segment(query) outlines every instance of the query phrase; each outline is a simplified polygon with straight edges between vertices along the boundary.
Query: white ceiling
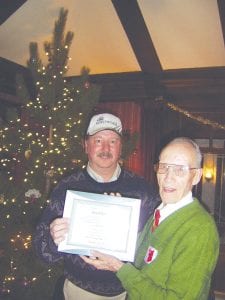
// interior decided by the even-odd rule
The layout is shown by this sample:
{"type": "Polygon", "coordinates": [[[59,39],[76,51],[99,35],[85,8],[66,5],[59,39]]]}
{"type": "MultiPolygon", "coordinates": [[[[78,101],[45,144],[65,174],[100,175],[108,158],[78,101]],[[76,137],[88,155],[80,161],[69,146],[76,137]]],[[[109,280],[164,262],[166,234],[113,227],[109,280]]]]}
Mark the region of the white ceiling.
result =
{"type": "MultiPolygon", "coordinates": [[[[38,42],[40,53],[44,61],[46,57],[43,51],[43,42],[51,38],[55,20],[57,19],[60,7],[64,7],[69,10],[67,25],[66,29],[73,31],[75,35],[71,49],[68,75],[75,75],[79,74],[81,67],[85,65],[90,68],[92,74],[122,72],[139,71],[140,68],[115,10],[110,0],[28,0],[0,26],[0,37],[1,43],[0,56],[25,66],[29,55],[28,49],[31,41],[38,42]]],[[[192,68],[218,66],[225,66],[225,52],[222,32],[216,0],[139,0],[138,2],[161,63],[163,69],[192,68]]]]}
{"type": "Polygon", "coordinates": [[[152,39],[162,65],[163,69],[191,68],[202,67],[225,66],[225,53],[224,44],[218,9],[216,0],[153,0],[147,1],[143,0],[139,0],[139,5],[152,39]]]}

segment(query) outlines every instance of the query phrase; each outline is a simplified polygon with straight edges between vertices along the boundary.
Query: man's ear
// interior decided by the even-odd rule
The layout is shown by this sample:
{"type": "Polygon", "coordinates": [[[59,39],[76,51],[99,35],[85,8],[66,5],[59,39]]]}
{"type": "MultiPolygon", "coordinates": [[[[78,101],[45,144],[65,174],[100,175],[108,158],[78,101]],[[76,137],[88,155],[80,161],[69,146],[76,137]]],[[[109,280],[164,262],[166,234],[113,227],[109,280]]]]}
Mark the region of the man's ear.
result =
{"type": "Polygon", "coordinates": [[[85,152],[87,155],[87,139],[83,139],[82,141],[82,145],[85,152]]]}
{"type": "Polygon", "coordinates": [[[203,172],[203,169],[202,168],[198,168],[200,169],[195,170],[195,174],[193,179],[193,183],[191,184],[196,185],[200,182],[203,172]]]}

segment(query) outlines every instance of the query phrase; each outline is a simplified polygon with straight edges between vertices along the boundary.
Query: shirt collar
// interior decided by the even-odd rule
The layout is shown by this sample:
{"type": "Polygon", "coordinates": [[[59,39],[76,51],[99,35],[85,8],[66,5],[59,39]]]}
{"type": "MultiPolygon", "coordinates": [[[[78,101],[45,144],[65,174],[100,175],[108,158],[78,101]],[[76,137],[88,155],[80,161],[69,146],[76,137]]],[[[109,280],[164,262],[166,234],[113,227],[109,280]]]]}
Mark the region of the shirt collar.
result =
{"type": "Polygon", "coordinates": [[[156,208],[160,210],[160,218],[159,223],[160,223],[166,218],[174,212],[183,207],[193,202],[192,192],[190,191],[188,194],[179,201],[175,203],[171,203],[164,206],[164,204],[162,203],[156,208]]]}
{"type": "MultiPolygon", "coordinates": [[[[87,166],[87,171],[90,176],[95,180],[98,182],[99,182],[103,183],[104,181],[102,177],[102,176],[99,175],[91,168],[89,162],[87,166]]],[[[108,182],[111,182],[117,180],[120,175],[121,171],[121,168],[119,164],[117,164],[117,166],[112,176],[108,182]]]]}

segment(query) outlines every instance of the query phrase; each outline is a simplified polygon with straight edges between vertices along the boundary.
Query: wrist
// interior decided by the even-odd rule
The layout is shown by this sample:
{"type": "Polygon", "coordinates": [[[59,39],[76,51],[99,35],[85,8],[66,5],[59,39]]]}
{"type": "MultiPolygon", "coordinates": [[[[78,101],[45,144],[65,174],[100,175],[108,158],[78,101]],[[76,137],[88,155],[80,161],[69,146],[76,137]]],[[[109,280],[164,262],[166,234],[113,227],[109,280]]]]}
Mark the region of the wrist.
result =
{"type": "Polygon", "coordinates": [[[118,260],[117,262],[116,260],[116,262],[113,267],[113,268],[115,272],[119,271],[119,270],[124,264],[124,263],[118,260]]]}

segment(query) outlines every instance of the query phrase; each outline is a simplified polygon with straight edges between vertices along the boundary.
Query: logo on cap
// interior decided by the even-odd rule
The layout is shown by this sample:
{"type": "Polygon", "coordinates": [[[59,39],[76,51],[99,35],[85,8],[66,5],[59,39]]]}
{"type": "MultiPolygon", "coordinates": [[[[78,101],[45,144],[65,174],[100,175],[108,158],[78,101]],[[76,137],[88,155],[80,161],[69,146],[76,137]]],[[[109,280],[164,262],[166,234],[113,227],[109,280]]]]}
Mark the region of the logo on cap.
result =
{"type": "Polygon", "coordinates": [[[114,115],[106,113],[102,114],[93,116],[90,122],[89,126],[87,130],[87,135],[93,135],[98,132],[100,131],[107,130],[111,130],[121,135],[122,131],[122,125],[120,119],[114,115]]]}

